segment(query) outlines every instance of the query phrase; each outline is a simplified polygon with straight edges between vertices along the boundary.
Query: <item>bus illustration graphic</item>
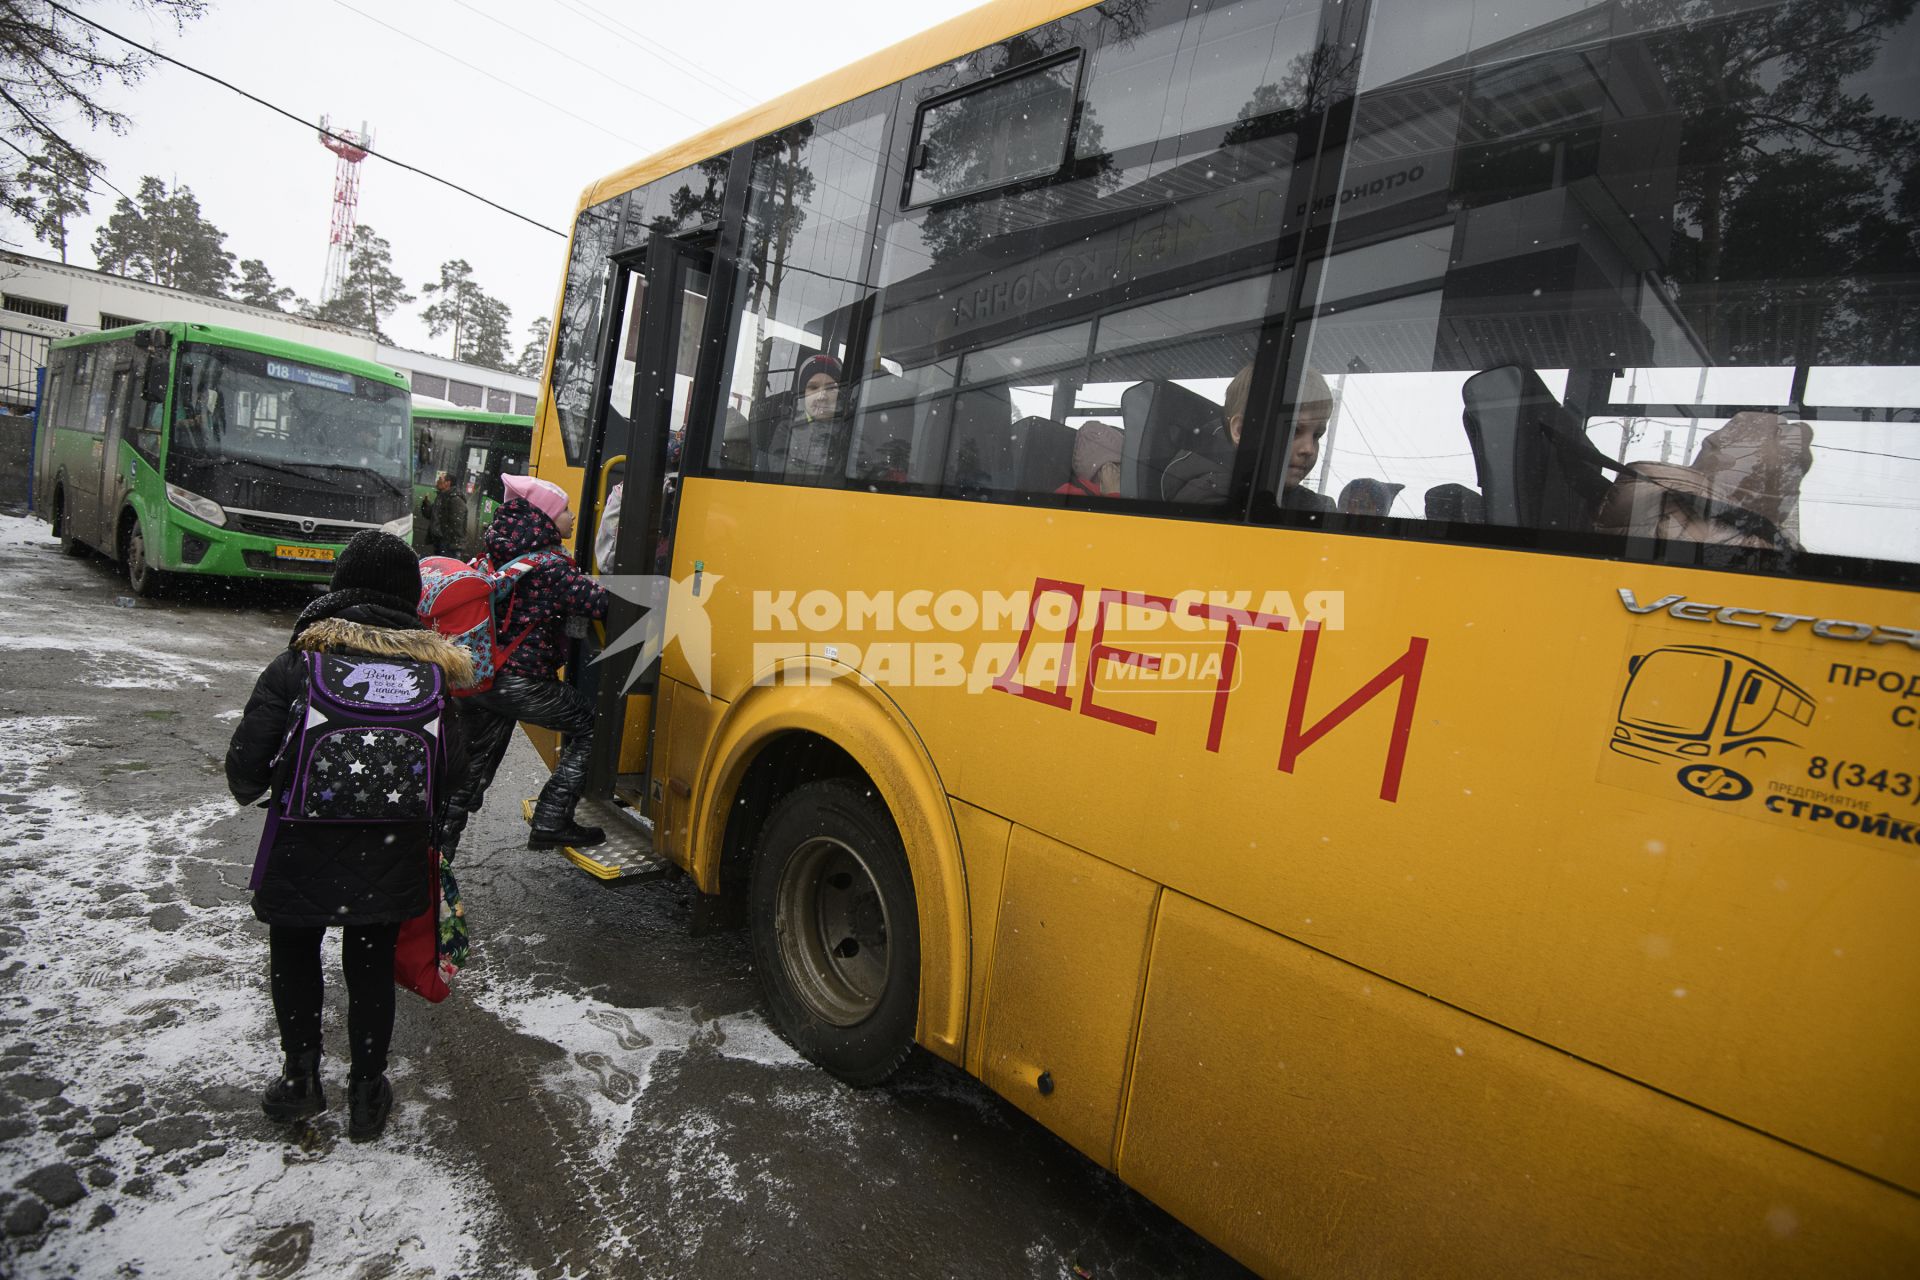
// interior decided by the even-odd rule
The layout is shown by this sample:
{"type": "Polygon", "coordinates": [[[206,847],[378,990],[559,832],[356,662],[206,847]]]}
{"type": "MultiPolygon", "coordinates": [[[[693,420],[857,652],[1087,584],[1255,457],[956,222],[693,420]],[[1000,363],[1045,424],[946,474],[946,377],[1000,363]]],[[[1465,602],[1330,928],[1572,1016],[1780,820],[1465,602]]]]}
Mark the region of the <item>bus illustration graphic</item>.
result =
{"type": "Polygon", "coordinates": [[[1765,758],[1770,747],[1798,745],[1795,738],[1782,736],[1794,726],[1810,726],[1815,706],[1811,696],[1792,680],[1765,664],[1734,651],[1705,646],[1665,646],[1629,659],[1629,676],[1610,741],[1612,751],[1642,760],[1698,760],[1726,758],[1765,758]]]}

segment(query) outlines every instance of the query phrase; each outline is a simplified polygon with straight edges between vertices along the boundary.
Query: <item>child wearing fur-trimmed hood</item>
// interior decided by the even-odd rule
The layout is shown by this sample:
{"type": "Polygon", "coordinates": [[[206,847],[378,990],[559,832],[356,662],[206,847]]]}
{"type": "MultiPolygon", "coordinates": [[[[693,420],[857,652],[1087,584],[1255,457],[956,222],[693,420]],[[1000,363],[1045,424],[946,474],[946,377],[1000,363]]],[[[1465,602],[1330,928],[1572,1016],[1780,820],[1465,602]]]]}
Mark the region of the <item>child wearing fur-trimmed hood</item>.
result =
{"type": "MultiPolygon", "coordinates": [[[[279,822],[285,796],[268,796],[270,821],[254,883],[253,911],[269,927],[270,987],[284,1058],[283,1072],[266,1088],[261,1107],[270,1118],[286,1122],[314,1115],[327,1106],[320,1079],[322,998],[321,943],[327,926],[343,927],[343,968],[349,999],[349,1136],[359,1142],[380,1134],[392,1107],[392,1090],[385,1074],[395,1012],[394,957],[400,924],[428,910],[434,817],[413,821],[279,822]]],[[[473,684],[473,668],[466,652],[421,625],[414,614],[420,597],[419,566],[411,547],[390,534],[369,530],[356,534],[338,558],[329,591],[301,612],[288,646],[260,673],[225,756],[229,787],[240,804],[251,804],[281,784],[274,773],[309,695],[310,653],[367,659],[366,668],[382,668],[381,658],[437,666],[443,691],[473,684]]],[[[419,790],[441,803],[465,770],[465,745],[451,697],[438,712],[440,785],[419,790]]]]}

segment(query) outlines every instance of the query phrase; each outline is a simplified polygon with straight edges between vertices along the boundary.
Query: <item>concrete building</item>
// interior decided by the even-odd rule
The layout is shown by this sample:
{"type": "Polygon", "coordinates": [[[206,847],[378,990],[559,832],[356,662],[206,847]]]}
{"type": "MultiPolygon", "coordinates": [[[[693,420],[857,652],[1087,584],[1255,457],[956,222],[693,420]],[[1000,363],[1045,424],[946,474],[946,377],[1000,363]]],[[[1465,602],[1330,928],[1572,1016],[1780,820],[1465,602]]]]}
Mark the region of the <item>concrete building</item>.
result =
{"type": "Polygon", "coordinates": [[[181,321],[223,325],[266,334],[387,365],[408,374],[415,392],[479,410],[533,414],[538,388],[536,380],[382,343],[367,333],[224,299],[209,298],[108,273],[0,250],[0,410],[33,405],[37,369],[45,363],[48,345],[57,338],[135,323],[181,321]]]}

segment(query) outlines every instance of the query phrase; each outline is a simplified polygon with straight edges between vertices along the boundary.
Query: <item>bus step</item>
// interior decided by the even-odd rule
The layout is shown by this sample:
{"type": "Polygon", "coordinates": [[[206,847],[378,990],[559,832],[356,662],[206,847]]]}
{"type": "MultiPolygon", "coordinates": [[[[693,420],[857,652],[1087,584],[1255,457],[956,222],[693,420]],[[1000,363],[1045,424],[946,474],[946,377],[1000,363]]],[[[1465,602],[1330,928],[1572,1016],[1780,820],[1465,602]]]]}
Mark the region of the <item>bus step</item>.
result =
{"type": "MultiPolygon", "coordinates": [[[[649,830],[629,815],[630,811],[606,801],[584,798],[577,805],[576,818],[585,825],[600,825],[608,833],[606,842],[586,850],[567,846],[559,851],[577,867],[603,881],[627,883],[662,878],[676,870],[672,863],[654,851],[649,830]]],[[[523,803],[523,818],[531,825],[535,801],[527,798],[523,803]]]]}

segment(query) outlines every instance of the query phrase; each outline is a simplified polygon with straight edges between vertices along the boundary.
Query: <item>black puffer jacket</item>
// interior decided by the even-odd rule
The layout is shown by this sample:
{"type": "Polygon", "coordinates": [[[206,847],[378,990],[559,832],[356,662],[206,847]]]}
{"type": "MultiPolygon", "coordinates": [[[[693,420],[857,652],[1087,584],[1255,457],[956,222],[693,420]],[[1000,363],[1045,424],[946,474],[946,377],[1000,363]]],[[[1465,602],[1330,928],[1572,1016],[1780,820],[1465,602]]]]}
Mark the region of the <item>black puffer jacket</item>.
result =
{"type": "MultiPolygon", "coordinates": [[[[423,913],[428,904],[428,860],[432,823],[309,826],[282,823],[267,857],[266,871],[252,902],[256,917],[269,924],[300,926],[358,925],[400,922],[423,913]]],[[[429,661],[441,667],[449,686],[472,684],[472,665],[465,652],[419,624],[400,599],[353,589],[320,597],[302,614],[289,647],[271,661],[258,678],[225,756],[231,793],[243,804],[252,804],[269,790],[271,763],[286,735],[294,703],[305,690],[304,653],[314,651],[429,661]]],[[[466,749],[456,701],[449,698],[444,724],[447,774],[437,791],[443,805],[466,771],[466,749]]]]}
{"type": "MultiPolygon", "coordinates": [[[[549,680],[565,661],[566,643],[564,620],[568,615],[604,619],[608,611],[609,593],[585,574],[569,558],[565,561],[530,570],[515,586],[501,644],[511,642],[529,627],[533,628],[502,668],[502,673],[549,680]]],[[[496,568],[532,551],[549,550],[563,554],[560,531],[543,511],[517,497],[501,505],[483,536],[487,555],[496,568]]]]}

